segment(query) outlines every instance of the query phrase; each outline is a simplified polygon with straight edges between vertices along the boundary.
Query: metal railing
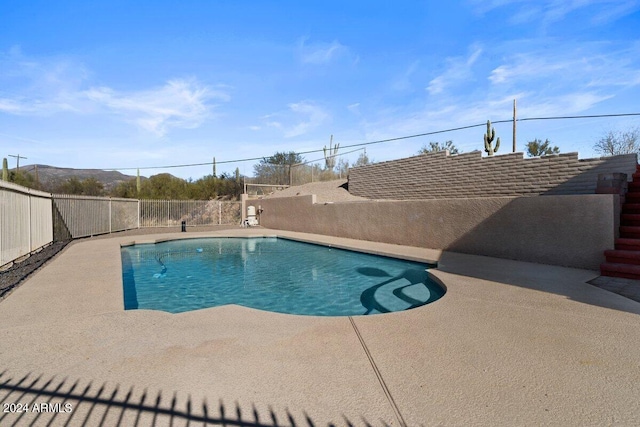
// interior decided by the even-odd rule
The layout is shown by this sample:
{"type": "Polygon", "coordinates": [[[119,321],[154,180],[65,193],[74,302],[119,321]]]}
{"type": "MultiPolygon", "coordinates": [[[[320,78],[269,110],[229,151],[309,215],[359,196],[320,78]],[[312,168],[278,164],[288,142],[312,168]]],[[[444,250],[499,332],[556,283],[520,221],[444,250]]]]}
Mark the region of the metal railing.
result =
{"type": "Polygon", "coordinates": [[[52,242],[53,238],[52,201],[48,193],[32,190],[13,184],[0,181],[0,267],[22,256],[30,253],[52,242]]]}

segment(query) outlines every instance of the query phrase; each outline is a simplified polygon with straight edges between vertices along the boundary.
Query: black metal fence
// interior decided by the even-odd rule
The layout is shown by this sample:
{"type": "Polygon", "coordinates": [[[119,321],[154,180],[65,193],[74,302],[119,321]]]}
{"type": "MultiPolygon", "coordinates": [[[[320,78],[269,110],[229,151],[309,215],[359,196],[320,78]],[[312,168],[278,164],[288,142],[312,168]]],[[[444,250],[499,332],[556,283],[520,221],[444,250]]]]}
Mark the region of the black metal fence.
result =
{"type": "MultiPolygon", "coordinates": [[[[322,425],[314,421],[304,410],[300,415],[294,415],[287,409],[276,411],[269,404],[266,410],[259,410],[254,403],[250,408],[242,408],[237,402],[233,405],[228,405],[221,399],[215,404],[209,404],[205,399],[198,401],[189,397],[178,397],[178,393],[166,394],[161,391],[151,392],[147,389],[137,390],[133,387],[123,387],[119,385],[95,384],[91,381],[73,380],[66,378],[47,377],[30,373],[26,375],[13,377],[6,370],[0,373],[0,425],[49,426],[205,426],[288,427],[304,426],[313,427],[322,425]]],[[[343,415],[339,415],[340,424],[348,426],[356,425],[343,415]]],[[[364,418],[359,417],[357,425],[372,426],[364,418]]],[[[330,422],[328,426],[336,425],[330,422]]]]}

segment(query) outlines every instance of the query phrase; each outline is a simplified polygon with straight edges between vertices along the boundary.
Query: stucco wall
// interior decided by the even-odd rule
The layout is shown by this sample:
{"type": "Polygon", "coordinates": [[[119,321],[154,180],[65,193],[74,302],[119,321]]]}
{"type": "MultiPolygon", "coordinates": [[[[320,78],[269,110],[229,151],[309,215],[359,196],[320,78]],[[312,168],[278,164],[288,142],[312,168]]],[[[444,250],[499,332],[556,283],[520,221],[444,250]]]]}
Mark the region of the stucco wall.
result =
{"type": "Polygon", "coordinates": [[[438,249],[474,254],[596,270],[604,259],[603,250],[613,248],[619,222],[619,196],[606,194],[538,197],[497,197],[465,199],[444,199],[389,201],[371,201],[325,204],[312,204],[316,196],[302,196],[248,201],[247,203],[263,209],[260,219],[261,225],[271,228],[438,249]]]}
{"type": "Polygon", "coordinates": [[[455,156],[444,151],[352,168],[349,173],[349,192],[354,195],[377,199],[416,199],[547,195],[594,194],[599,173],[626,173],[629,181],[636,170],[637,154],[631,154],[590,159],[578,159],[578,152],[524,159],[523,153],[513,153],[482,158],[480,150],[455,156]]]}

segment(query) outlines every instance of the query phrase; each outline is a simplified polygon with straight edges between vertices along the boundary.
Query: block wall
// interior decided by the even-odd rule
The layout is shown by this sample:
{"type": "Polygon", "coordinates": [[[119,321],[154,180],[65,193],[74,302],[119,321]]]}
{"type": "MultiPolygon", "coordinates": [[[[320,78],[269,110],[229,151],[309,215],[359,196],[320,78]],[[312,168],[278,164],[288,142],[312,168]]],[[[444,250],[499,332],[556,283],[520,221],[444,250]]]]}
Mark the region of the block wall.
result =
{"type": "Polygon", "coordinates": [[[378,200],[316,204],[314,195],[276,198],[247,201],[247,205],[260,206],[263,210],[259,218],[261,225],[267,228],[325,235],[427,248],[594,270],[604,261],[604,250],[613,248],[619,224],[619,196],[612,194],[594,194],[590,195],[558,195],[542,197],[506,197],[460,198],[417,200],[378,200]]]}
{"type": "Polygon", "coordinates": [[[578,153],[569,153],[525,159],[523,153],[514,153],[485,157],[478,151],[456,155],[444,151],[352,168],[349,173],[349,192],[354,195],[377,199],[393,199],[397,200],[482,197],[595,194],[599,173],[626,173],[629,181],[636,170],[637,154],[631,154],[589,159],[578,159],[578,153]]]}

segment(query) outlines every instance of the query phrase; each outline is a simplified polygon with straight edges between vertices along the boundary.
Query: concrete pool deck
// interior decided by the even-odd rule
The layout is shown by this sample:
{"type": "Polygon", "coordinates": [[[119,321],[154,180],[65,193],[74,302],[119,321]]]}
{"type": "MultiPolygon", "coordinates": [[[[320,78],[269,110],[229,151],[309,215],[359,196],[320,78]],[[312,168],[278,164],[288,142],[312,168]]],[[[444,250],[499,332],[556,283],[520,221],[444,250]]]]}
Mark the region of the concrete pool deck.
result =
{"type": "Polygon", "coordinates": [[[0,413],[0,424],[51,425],[134,425],[218,424],[263,426],[284,425],[410,425],[640,425],[640,303],[585,283],[598,276],[598,272],[401,246],[257,228],[219,231],[126,236],[76,241],[0,303],[0,403],[9,404],[70,403],[74,412],[66,413],[62,405],[47,413],[0,413]],[[169,238],[250,235],[277,235],[439,262],[432,274],[448,288],[445,296],[434,303],[409,311],[381,315],[328,318],[276,314],[233,305],[178,314],[141,310],[123,311],[120,244],[169,238]]]}

